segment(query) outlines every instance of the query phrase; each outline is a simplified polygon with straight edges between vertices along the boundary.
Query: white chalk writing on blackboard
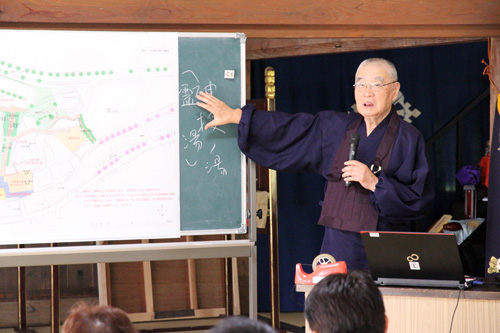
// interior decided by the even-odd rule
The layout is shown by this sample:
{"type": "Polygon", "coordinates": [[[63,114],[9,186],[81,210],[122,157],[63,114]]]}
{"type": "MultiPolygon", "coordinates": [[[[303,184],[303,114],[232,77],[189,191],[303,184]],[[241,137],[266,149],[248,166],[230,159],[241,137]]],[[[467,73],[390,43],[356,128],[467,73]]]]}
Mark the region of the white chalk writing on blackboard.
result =
{"type": "MultiPolygon", "coordinates": [[[[204,120],[206,118],[201,112],[197,119],[201,125],[196,129],[190,130],[188,139],[185,135],[180,135],[184,140],[189,142],[182,148],[187,150],[190,146],[196,149],[196,153],[200,152],[203,148],[203,143],[201,135],[204,131],[205,124],[204,120]]],[[[223,162],[221,157],[219,154],[215,154],[215,158],[210,163],[205,161],[205,169],[207,169],[207,173],[209,173],[213,170],[218,170],[222,176],[227,175],[227,171],[222,165],[223,162]]],[[[191,167],[196,166],[198,161],[189,161],[185,159],[186,164],[191,167]]],[[[209,154],[213,157],[216,150],[216,144],[213,144],[209,154]]],[[[225,134],[225,131],[215,128],[214,129],[219,131],[225,134]]]]}
{"type": "MultiPolygon", "coordinates": [[[[190,167],[194,167],[198,165],[198,159],[207,159],[204,163],[207,174],[217,171],[223,176],[227,175],[227,171],[223,166],[223,159],[220,153],[218,153],[215,144],[211,147],[208,158],[202,154],[204,147],[203,133],[205,132],[204,126],[213,119],[213,115],[207,112],[202,112],[196,119],[199,125],[189,131],[189,134],[182,134],[181,137],[185,141],[184,150],[191,149],[195,149],[196,157],[189,157],[190,160],[185,159],[186,164],[190,167]]],[[[196,106],[197,99],[196,97],[201,90],[202,84],[193,70],[187,70],[181,73],[180,81],[181,81],[179,93],[181,102],[180,107],[196,106]]],[[[217,87],[210,79],[203,87],[203,91],[213,95],[217,87]]],[[[210,128],[223,134],[227,133],[216,126],[210,128]]]]}
{"type": "Polygon", "coordinates": [[[223,162],[222,161],[219,155],[216,155],[216,156],[213,163],[214,163],[209,169],[207,172],[209,174],[212,169],[212,168],[216,167],[219,172],[223,175],[227,175],[227,170],[219,165],[223,162]]]}
{"type": "MultiPolygon", "coordinates": [[[[190,76],[196,80],[193,86],[185,83],[181,84],[179,93],[182,97],[181,107],[186,106],[192,106],[196,105],[196,101],[197,101],[195,97],[199,94],[201,88],[200,86],[200,82],[194,72],[190,70],[186,70],[181,74],[190,76]]],[[[203,89],[203,91],[213,95],[216,89],[216,85],[210,81],[203,89]]]]}

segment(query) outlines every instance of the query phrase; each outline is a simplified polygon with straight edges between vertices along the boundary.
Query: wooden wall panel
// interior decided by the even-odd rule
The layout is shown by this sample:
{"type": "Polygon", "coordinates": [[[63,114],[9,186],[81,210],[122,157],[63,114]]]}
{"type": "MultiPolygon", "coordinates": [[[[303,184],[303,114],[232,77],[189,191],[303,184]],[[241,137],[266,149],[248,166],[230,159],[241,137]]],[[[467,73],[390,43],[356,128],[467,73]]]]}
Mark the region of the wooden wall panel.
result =
{"type": "Polygon", "coordinates": [[[3,27],[16,26],[28,26],[32,24],[72,24],[95,27],[122,28],[158,29],[176,31],[216,31],[245,32],[249,38],[275,38],[279,37],[296,38],[361,37],[471,37],[500,36],[500,9],[499,0],[427,0],[423,1],[405,0],[359,0],[355,1],[335,0],[319,0],[311,2],[288,0],[255,0],[251,2],[240,0],[185,1],[181,0],[164,1],[160,0],[89,0],[77,2],[70,0],[5,0],[0,5],[0,21],[3,27]]]}
{"type": "Polygon", "coordinates": [[[51,277],[50,266],[44,266],[42,267],[26,267],[26,283],[27,295],[28,299],[50,299],[51,281],[51,277]]]}
{"type": "Polygon", "coordinates": [[[88,296],[96,297],[98,295],[97,278],[97,273],[96,264],[83,264],[81,265],[65,265],[59,266],[59,284],[61,297],[88,296]]]}
{"type": "Polygon", "coordinates": [[[111,305],[118,307],[129,313],[141,313],[146,311],[144,286],[143,267],[142,262],[129,262],[125,263],[114,263],[109,265],[111,297],[111,305]]]}
{"type": "Polygon", "coordinates": [[[196,278],[197,282],[198,304],[200,309],[223,308],[225,307],[225,290],[224,259],[203,259],[201,260],[196,260],[196,278]]]}
{"type": "Polygon", "coordinates": [[[190,299],[188,279],[188,275],[187,260],[173,260],[171,261],[152,262],[152,276],[153,284],[154,306],[155,312],[164,312],[185,310],[190,309],[190,299]]]}
{"type": "Polygon", "coordinates": [[[0,268],[0,303],[2,302],[17,301],[18,289],[17,285],[18,279],[17,280],[18,274],[18,268],[0,268]]]}

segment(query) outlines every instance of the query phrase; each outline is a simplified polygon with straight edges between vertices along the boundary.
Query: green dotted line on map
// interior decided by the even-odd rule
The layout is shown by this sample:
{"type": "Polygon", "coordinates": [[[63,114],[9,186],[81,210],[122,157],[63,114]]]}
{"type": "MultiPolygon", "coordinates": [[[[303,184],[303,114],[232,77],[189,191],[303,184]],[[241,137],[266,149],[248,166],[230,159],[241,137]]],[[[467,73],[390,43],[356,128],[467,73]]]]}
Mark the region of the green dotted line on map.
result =
{"type": "Polygon", "coordinates": [[[42,125],[41,124],[41,120],[42,121],[46,118],[50,118],[48,119],[52,120],[56,117],[52,114],[48,114],[48,115],[43,116],[37,119],[36,124],[38,126],[42,125]]]}
{"type": "Polygon", "coordinates": [[[17,93],[13,93],[9,91],[7,91],[4,89],[0,89],[0,93],[3,94],[7,95],[8,96],[12,96],[13,98],[17,98],[21,100],[24,98],[20,95],[15,94],[17,93]]]}
{"type": "MultiPolygon", "coordinates": [[[[84,71],[76,72],[66,72],[62,73],[56,72],[49,72],[39,71],[32,69],[25,68],[23,73],[36,75],[37,73],[40,77],[47,76],[52,78],[67,77],[65,78],[74,77],[95,76],[114,75],[114,70],[104,71],[105,70],[97,71],[90,71],[82,72],[84,71]]],[[[13,65],[2,60],[0,62],[0,66],[7,66],[9,69],[2,70],[4,75],[8,75],[10,72],[9,70],[13,68],[13,65]]],[[[148,72],[155,72],[168,71],[168,67],[157,67],[153,68],[149,67],[145,70],[148,72]]],[[[16,70],[21,72],[23,71],[20,66],[16,66],[16,70]]],[[[128,69],[130,74],[134,73],[134,69],[128,69]]],[[[21,74],[21,80],[25,80],[26,76],[21,74]]],[[[38,77],[37,82],[41,84],[42,79],[38,77]]],[[[1,69],[0,73],[2,73],[1,69]]]]}

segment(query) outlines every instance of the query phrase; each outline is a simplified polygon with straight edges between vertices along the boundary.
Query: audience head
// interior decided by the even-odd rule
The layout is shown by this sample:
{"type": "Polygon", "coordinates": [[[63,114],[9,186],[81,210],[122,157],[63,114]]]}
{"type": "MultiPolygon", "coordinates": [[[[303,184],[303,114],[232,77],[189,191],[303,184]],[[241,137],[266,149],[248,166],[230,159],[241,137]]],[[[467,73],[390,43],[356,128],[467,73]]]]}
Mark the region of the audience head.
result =
{"type": "Polygon", "coordinates": [[[84,302],[73,305],[69,315],[65,321],[62,330],[63,333],[85,333],[89,332],[96,333],[135,333],[139,332],[135,329],[127,315],[124,311],[118,308],[109,306],[90,306],[84,302]]]}
{"type": "Polygon", "coordinates": [[[208,333],[276,333],[276,331],[270,326],[262,322],[245,317],[241,316],[233,316],[222,319],[218,322],[216,326],[209,330],[208,333]]]}
{"type": "Polygon", "coordinates": [[[305,316],[309,324],[310,329],[314,332],[321,333],[334,333],[347,332],[351,333],[360,332],[383,333],[387,328],[387,318],[385,314],[385,309],[381,293],[376,285],[368,274],[362,271],[353,271],[347,274],[333,274],[324,278],[315,285],[305,301],[305,316]]]}

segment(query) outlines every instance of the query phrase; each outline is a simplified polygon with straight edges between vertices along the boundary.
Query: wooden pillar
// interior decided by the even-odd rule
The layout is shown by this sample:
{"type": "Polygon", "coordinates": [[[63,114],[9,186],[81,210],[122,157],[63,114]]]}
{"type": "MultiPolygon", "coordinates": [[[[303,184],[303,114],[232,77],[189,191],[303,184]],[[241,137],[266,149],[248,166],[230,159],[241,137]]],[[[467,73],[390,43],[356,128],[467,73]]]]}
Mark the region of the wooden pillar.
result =
{"type": "Polygon", "coordinates": [[[225,307],[226,307],[225,311],[227,316],[233,316],[234,312],[233,303],[233,291],[231,286],[232,284],[232,274],[233,276],[232,267],[232,263],[231,258],[225,258],[225,295],[226,293],[225,302],[225,307]]]}
{"type": "MultiPolygon", "coordinates": [[[[279,281],[278,228],[277,193],[277,174],[275,170],[269,169],[269,230],[270,252],[270,287],[271,309],[270,318],[271,316],[271,324],[273,328],[279,330],[280,326],[280,304],[279,281]]],[[[267,67],[265,70],[265,94],[267,101],[268,111],[275,111],[275,70],[271,67],[267,67]]]]}
{"type": "MultiPolygon", "coordinates": [[[[59,301],[60,297],[59,280],[59,266],[55,265],[51,265],[51,300],[50,304],[51,308],[51,333],[59,333],[60,329],[60,312],[59,301]]],[[[57,247],[57,244],[51,244],[51,247],[57,247]]]]}
{"type": "MultiPolygon", "coordinates": [[[[26,267],[18,267],[18,327],[19,331],[23,332],[27,332],[27,326],[26,305],[27,301],[26,288],[26,267]]],[[[24,248],[24,245],[19,244],[17,248],[24,248]]]]}

